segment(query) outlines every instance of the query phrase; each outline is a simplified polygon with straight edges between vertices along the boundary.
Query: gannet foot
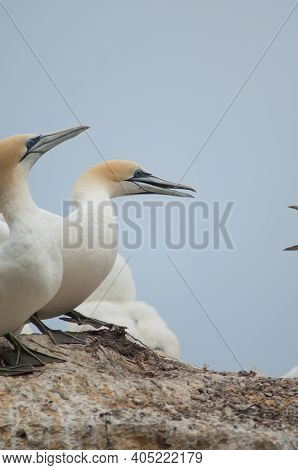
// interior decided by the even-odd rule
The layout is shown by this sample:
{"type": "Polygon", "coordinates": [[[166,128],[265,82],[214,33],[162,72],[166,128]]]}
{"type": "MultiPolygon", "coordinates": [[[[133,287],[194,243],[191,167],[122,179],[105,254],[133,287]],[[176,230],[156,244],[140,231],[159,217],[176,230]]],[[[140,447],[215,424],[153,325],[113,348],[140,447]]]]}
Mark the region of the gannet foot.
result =
{"type": "Polygon", "coordinates": [[[51,330],[51,331],[47,333],[49,337],[53,344],[78,344],[85,345],[86,343],[83,338],[87,338],[87,336],[82,333],[80,333],[80,337],[76,336],[75,332],[73,334],[59,330],[51,330]]]}
{"type": "Polygon", "coordinates": [[[61,320],[66,321],[72,323],[76,323],[79,325],[89,325],[97,329],[104,327],[114,331],[125,332],[127,328],[126,326],[121,326],[110,323],[93,318],[90,318],[85,316],[79,312],[75,311],[77,310],[73,310],[69,312],[68,312],[61,317],[60,318],[61,320]]]}
{"type": "Polygon", "coordinates": [[[35,313],[29,320],[38,328],[40,332],[46,334],[49,338],[53,344],[87,344],[84,340],[87,336],[87,335],[80,334],[80,339],[75,333],[73,334],[59,330],[51,329],[44,323],[40,320],[35,313]]]}
{"type": "MultiPolygon", "coordinates": [[[[34,372],[34,370],[33,366],[28,364],[28,365],[13,366],[2,368],[0,368],[0,376],[14,376],[18,375],[29,374],[34,372]]],[[[4,355],[1,354],[1,357],[6,363],[4,355]]]]}
{"type": "Polygon", "coordinates": [[[42,366],[47,363],[58,362],[65,362],[65,360],[39,352],[30,348],[20,341],[21,340],[10,333],[3,335],[10,343],[15,349],[10,351],[5,351],[1,354],[5,356],[5,360],[9,366],[26,366],[30,365],[35,366],[42,366]]]}

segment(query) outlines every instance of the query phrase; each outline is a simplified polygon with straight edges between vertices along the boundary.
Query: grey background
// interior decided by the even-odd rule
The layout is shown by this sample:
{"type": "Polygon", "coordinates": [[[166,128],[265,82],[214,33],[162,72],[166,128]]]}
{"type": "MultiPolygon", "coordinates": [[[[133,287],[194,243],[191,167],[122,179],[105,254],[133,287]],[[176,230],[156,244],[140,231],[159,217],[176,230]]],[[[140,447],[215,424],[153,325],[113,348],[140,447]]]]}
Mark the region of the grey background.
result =
{"type": "MultiPolygon", "coordinates": [[[[282,253],[284,246],[298,242],[298,214],[286,208],[288,204],[298,203],[297,114],[298,96],[297,92],[298,74],[297,59],[298,7],[266,54],[186,176],[184,182],[200,188],[199,198],[209,203],[235,201],[235,207],[228,225],[236,250],[193,250],[187,247],[182,251],[170,252],[163,246],[151,252],[146,244],[137,252],[121,251],[125,256],[132,254],[131,263],[137,285],[138,297],[154,305],[179,337],[184,359],[199,364],[205,363],[216,369],[239,370],[238,364],[167,258],[169,254],[236,355],[246,368],[256,367],[264,373],[279,376],[298,363],[297,344],[297,285],[298,253],[282,253]]],[[[91,135],[105,157],[135,160],[159,176],[174,180],[179,179],[294,5],[293,0],[231,1],[168,0],[84,1],[71,0],[31,1],[10,0],[3,2],[59,88],[81,121],[91,126],[91,135]]],[[[1,68],[0,81],[1,107],[1,136],[27,132],[38,133],[76,125],[77,121],[0,5],[1,68]]],[[[101,160],[86,134],[48,154],[33,170],[31,180],[34,197],[40,206],[60,213],[62,200],[69,198],[73,181],[87,167],[101,160]]],[[[146,217],[142,224],[145,234],[151,223],[146,217]]],[[[164,225],[164,211],[159,210],[159,223],[164,225]]],[[[173,219],[173,231],[178,228],[179,220],[173,219]]]]}

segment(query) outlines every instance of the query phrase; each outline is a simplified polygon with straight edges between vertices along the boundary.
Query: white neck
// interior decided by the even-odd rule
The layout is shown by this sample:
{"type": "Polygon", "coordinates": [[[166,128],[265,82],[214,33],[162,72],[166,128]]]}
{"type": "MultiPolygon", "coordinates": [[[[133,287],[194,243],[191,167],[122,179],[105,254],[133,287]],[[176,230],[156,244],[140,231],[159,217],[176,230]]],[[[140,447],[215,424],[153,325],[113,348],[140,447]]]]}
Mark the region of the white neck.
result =
{"type": "Polygon", "coordinates": [[[22,178],[15,178],[8,184],[6,184],[0,196],[0,211],[3,215],[10,229],[10,231],[20,224],[24,225],[31,224],[33,215],[38,215],[38,209],[30,193],[29,184],[27,179],[25,176],[22,178]]]}
{"type": "Polygon", "coordinates": [[[85,204],[91,201],[98,203],[104,201],[110,201],[110,196],[108,188],[106,186],[98,184],[91,182],[85,182],[80,184],[75,185],[73,191],[73,201],[74,201],[80,204],[85,204]]]}
{"type": "Polygon", "coordinates": [[[74,212],[70,214],[68,219],[70,222],[75,221],[82,230],[83,241],[82,246],[92,247],[93,250],[114,249],[117,247],[117,229],[115,216],[109,192],[106,186],[94,182],[84,181],[79,184],[75,184],[73,192],[74,212]]]}

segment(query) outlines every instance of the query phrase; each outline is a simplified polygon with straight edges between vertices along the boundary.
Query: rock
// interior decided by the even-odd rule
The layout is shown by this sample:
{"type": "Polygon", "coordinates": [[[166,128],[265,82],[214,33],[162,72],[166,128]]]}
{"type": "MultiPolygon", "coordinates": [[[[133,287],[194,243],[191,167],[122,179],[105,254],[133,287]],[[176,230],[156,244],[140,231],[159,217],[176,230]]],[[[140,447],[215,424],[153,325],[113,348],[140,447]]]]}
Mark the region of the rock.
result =
{"type": "Polygon", "coordinates": [[[86,346],[53,346],[44,335],[28,335],[23,342],[44,352],[59,355],[66,359],[66,363],[54,363],[37,369],[32,375],[13,377],[0,377],[0,428],[0,448],[5,449],[298,449],[297,420],[297,379],[275,379],[257,376],[254,372],[222,373],[192,366],[154,352],[118,333],[103,330],[98,332],[90,332],[86,346]]]}

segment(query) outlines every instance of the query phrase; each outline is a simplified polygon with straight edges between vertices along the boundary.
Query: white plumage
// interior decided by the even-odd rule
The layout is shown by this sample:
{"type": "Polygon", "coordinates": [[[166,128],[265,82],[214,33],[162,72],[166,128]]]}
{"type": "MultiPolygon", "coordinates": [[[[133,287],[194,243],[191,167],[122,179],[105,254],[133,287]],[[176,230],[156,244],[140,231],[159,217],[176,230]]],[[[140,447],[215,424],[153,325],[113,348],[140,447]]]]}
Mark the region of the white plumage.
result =
{"type": "MultiPolygon", "coordinates": [[[[113,269],[104,281],[94,293],[82,304],[75,309],[86,316],[113,323],[119,325],[126,326],[128,333],[141,341],[150,348],[161,351],[170,356],[180,358],[180,350],[179,343],[174,333],[170,330],[165,322],[154,308],[144,302],[136,301],[136,292],[135,285],[131,271],[129,267],[122,257],[118,255],[113,269]]],[[[79,326],[75,324],[70,324],[69,331],[85,331],[91,328],[90,326],[79,326]]]]}
{"type": "Polygon", "coordinates": [[[117,240],[117,228],[111,199],[129,194],[140,194],[144,195],[153,193],[178,197],[194,197],[189,194],[179,190],[196,191],[191,187],[158,178],[140,168],[139,164],[122,160],[114,160],[95,165],[80,176],[74,186],[73,191],[73,199],[78,205],[74,211],[65,218],[41,209],[40,214],[46,222],[53,238],[60,245],[63,262],[63,275],[60,288],[54,297],[37,312],[39,319],[46,319],[69,313],[91,295],[94,291],[104,280],[114,265],[118,251],[117,240]],[[71,231],[67,227],[76,225],[77,230],[71,231]],[[65,242],[65,234],[69,234],[68,242],[65,242]],[[90,237],[93,239],[90,247],[90,237]]]}
{"type": "Polygon", "coordinates": [[[286,378],[298,378],[298,366],[293,367],[289,372],[288,372],[284,375],[281,377],[286,378]]]}
{"type": "Polygon", "coordinates": [[[42,155],[52,148],[66,140],[77,135],[86,128],[80,127],[57,132],[41,136],[27,135],[19,135],[6,138],[0,142],[0,209],[6,221],[1,217],[0,270],[0,335],[6,335],[18,329],[38,310],[50,300],[57,291],[61,282],[63,270],[62,256],[57,241],[53,239],[43,216],[33,201],[30,191],[28,181],[29,171],[42,155]]]}
{"type": "Polygon", "coordinates": [[[134,301],[136,298],[136,288],[132,273],[130,268],[121,255],[118,255],[114,264],[113,268],[109,274],[97,289],[86,300],[86,302],[91,302],[93,301],[98,302],[102,300],[114,302],[123,302],[134,301]]]}

